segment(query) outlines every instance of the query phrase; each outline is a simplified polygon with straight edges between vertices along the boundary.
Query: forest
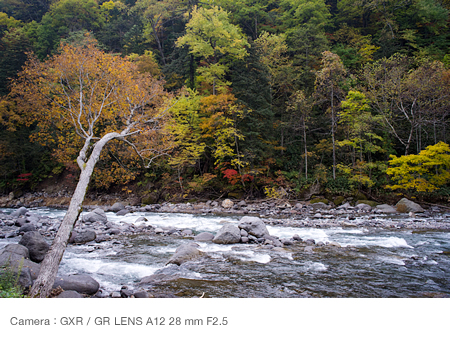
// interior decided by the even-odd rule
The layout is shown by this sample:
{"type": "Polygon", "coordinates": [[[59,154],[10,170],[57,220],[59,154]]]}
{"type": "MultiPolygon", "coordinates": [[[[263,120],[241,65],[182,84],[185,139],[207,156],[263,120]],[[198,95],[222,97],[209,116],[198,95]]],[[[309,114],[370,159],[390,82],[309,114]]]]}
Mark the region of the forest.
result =
{"type": "MultiPolygon", "coordinates": [[[[0,5],[0,194],[34,190],[49,177],[64,180],[70,188],[78,178],[77,154],[83,143],[76,131],[60,119],[56,106],[31,95],[24,79],[33,72],[37,82],[57,72],[56,60],[64,60],[69,68],[77,62],[80,49],[96,57],[89,76],[102,73],[102,67],[114,67],[128,95],[145,95],[134,91],[129,68],[161,85],[161,100],[151,105],[167,105],[163,126],[146,135],[145,144],[155,150],[146,162],[128,141],[113,140],[105,146],[91,179],[90,189],[99,192],[139,193],[144,204],[172,200],[183,201],[199,198],[269,198],[308,199],[314,196],[356,196],[359,192],[374,199],[402,195],[446,201],[450,198],[450,125],[450,61],[449,0],[109,0],[1,0],[0,5]],[[107,54],[117,62],[107,65],[107,54]]],[[[126,105],[126,99],[122,105],[112,109],[94,130],[101,135],[119,122],[115,114],[126,105]]],[[[50,89],[59,81],[54,78],[46,82],[48,97],[57,95],[50,89]]]]}

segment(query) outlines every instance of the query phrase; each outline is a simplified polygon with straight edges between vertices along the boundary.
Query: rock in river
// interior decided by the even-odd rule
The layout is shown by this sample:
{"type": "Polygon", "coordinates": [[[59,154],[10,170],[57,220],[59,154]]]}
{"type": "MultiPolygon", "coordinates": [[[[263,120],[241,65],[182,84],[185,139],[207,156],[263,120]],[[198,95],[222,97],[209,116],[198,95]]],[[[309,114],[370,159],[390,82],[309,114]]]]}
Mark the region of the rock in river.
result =
{"type": "Polygon", "coordinates": [[[244,229],[247,233],[254,236],[258,238],[264,237],[264,235],[269,235],[269,233],[264,222],[259,218],[257,217],[248,216],[244,216],[240,221],[238,226],[240,229],[244,229]]]}
{"type": "Polygon", "coordinates": [[[204,253],[197,249],[198,244],[193,243],[189,243],[191,244],[183,244],[177,248],[174,254],[169,260],[166,264],[173,264],[180,265],[188,261],[196,259],[200,257],[200,256],[204,253]]]}
{"type": "Polygon", "coordinates": [[[49,244],[45,240],[43,236],[37,231],[32,231],[30,232],[26,232],[23,236],[19,243],[19,244],[24,246],[28,248],[30,259],[35,262],[40,263],[44,259],[45,255],[49,249],[49,244]]]}
{"type": "Polygon", "coordinates": [[[88,222],[92,223],[97,222],[101,222],[105,223],[107,222],[107,218],[105,213],[103,209],[99,208],[98,208],[87,214],[83,215],[82,220],[84,222],[88,222]]]}
{"type": "Polygon", "coordinates": [[[240,229],[234,225],[228,224],[222,227],[217,233],[215,237],[213,238],[213,242],[217,244],[232,244],[239,243],[241,239],[241,236],[240,229]]]}
{"type": "Polygon", "coordinates": [[[70,275],[72,276],[57,277],[53,286],[54,289],[60,286],[64,291],[71,290],[76,291],[81,294],[86,294],[93,295],[98,291],[99,287],[99,283],[88,275],[70,275]]]}

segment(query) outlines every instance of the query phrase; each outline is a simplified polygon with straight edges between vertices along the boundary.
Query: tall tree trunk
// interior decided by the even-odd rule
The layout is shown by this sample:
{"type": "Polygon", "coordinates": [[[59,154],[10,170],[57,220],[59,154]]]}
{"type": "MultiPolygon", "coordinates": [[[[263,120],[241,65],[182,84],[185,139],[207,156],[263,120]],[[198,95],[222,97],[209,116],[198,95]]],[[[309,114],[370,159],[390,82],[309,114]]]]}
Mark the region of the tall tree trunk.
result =
{"type": "Polygon", "coordinates": [[[332,83],[331,88],[331,112],[332,132],[332,147],[333,175],[333,180],[337,179],[336,178],[336,155],[335,136],[335,119],[334,98],[334,88],[332,83]]]}
{"type": "MultiPolygon", "coordinates": [[[[64,253],[72,231],[75,224],[82,210],[82,206],[91,176],[98,160],[102,149],[107,142],[113,139],[122,136],[118,133],[110,133],[101,138],[95,145],[88,161],[81,166],[81,175],[73,195],[67,212],[54,239],[50,249],[46,255],[41,265],[40,271],[38,276],[30,290],[29,295],[36,298],[44,298],[48,297],[51,291],[58,271],[59,265],[64,253]]],[[[79,159],[84,159],[87,148],[86,146],[81,150],[79,159]]]]}
{"type": "Polygon", "coordinates": [[[305,175],[306,181],[308,178],[308,160],[307,143],[307,139],[306,128],[305,117],[303,117],[303,133],[304,145],[305,163],[305,175]]]}

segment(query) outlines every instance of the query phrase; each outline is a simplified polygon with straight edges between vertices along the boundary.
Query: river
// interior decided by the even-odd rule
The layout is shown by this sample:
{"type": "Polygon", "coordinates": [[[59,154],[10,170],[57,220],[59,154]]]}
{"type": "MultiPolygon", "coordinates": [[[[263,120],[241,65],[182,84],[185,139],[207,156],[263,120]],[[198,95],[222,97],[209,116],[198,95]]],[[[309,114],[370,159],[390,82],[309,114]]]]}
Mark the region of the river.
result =
{"type": "MultiPolygon", "coordinates": [[[[62,275],[77,273],[89,274],[100,283],[100,288],[108,292],[120,290],[123,284],[133,289],[140,288],[137,284],[143,277],[159,272],[175,275],[173,279],[146,287],[156,294],[170,294],[178,297],[265,298],[325,297],[340,298],[374,297],[378,298],[399,297],[450,297],[450,232],[446,231],[392,229],[364,226],[364,219],[355,219],[355,227],[328,226],[322,227],[267,226],[269,233],[280,238],[290,238],[294,235],[324,243],[338,243],[341,247],[333,245],[316,246],[313,251],[305,250],[305,246],[297,244],[274,249],[254,244],[221,245],[199,242],[199,249],[206,254],[199,260],[186,263],[179,267],[165,265],[180,244],[191,243],[193,239],[155,234],[141,233],[130,236],[124,236],[112,241],[68,246],[58,271],[62,275]]],[[[157,227],[172,227],[191,230],[195,233],[206,231],[214,233],[227,223],[237,224],[241,217],[162,213],[136,212],[121,216],[107,211],[108,220],[117,223],[134,223],[141,215],[148,220],[138,225],[151,225],[157,227]]],[[[36,208],[29,211],[53,218],[62,218],[66,211],[46,208],[36,208]]],[[[0,247],[9,242],[18,242],[18,238],[0,239],[0,247]]],[[[379,218],[379,222],[392,221],[389,217],[379,218]]]]}

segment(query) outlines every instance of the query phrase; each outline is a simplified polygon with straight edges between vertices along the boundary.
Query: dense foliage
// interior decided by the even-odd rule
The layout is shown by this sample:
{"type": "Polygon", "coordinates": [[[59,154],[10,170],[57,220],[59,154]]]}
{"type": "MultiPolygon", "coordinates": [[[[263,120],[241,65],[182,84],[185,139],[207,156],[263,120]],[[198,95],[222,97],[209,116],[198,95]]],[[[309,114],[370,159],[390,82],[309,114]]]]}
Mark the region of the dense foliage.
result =
{"type": "Polygon", "coordinates": [[[93,189],[126,189],[128,183],[136,182],[150,201],[199,195],[244,197],[305,198],[316,192],[345,195],[361,191],[374,195],[393,190],[405,193],[447,195],[449,181],[448,114],[450,110],[450,41],[449,20],[450,0],[230,0],[207,1],[187,0],[3,0],[0,4],[0,189],[2,193],[33,188],[46,177],[74,171],[74,154],[69,151],[80,142],[75,134],[55,135],[50,128],[52,121],[25,122],[17,94],[11,91],[10,83],[17,77],[27,60],[46,60],[67,50],[64,46],[85,44],[87,33],[96,40],[98,49],[135,63],[139,71],[164,81],[166,90],[176,95],[171,112],[171,149],[167,156],[160,156],[148,170],[119,144],[112,144],[104,155],[94,176],[93,189]]]}

